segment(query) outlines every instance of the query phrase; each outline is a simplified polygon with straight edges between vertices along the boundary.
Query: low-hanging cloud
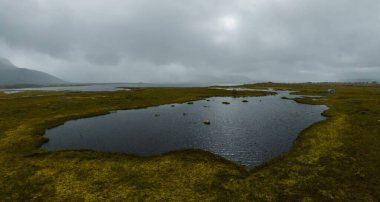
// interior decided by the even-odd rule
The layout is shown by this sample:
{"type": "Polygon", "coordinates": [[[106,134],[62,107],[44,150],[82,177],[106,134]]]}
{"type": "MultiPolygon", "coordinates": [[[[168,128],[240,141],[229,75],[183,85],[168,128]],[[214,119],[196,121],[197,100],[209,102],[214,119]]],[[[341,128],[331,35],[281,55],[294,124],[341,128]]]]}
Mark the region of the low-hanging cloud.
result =
{"type": "Polygon", "coordinates": [[[67,80],[77,82],[219,82],[280,81],[290,82],[317,81],[343,81],[359,79],[367,79],[380,80],[380,18],[380,1],[376,0],[353,1],[349,0],[320,0],[316,1],[298,0],[238,0],[234,1],[222,0],[196,0],[192,1],[178,0],[65,0],[0,0],[0,55],[9,59],[19,66],[32,68],[54,74],[67,80]]]}

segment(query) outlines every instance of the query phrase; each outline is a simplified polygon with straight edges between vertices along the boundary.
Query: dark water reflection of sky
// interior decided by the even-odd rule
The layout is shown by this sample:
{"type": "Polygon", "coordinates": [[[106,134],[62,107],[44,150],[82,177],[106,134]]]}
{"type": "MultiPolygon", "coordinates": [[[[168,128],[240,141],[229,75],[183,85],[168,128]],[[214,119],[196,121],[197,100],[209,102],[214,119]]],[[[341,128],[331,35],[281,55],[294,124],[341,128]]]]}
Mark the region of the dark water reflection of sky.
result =
{"type": "Polygon", "coordinates": [[[289,150],[300,131],[314,123],[325,119],[321,114],[328,107],[320,106],[299,104],[291,100],[280,99],[284,96],[290,96],[288,92],[279,92],[278,95],[273,96],[242,98],[218,97],[197,101],[192,104],[184,104],[166,105],[144,109],[117,111],[107,115],[70,121],[61,126],[46,131],[46,136],[51,140],[42,146],[43,149],[51,150],[64,149],[92,149],[102,151],[123,152],[144,155],[152,155],[174,150],[189,148],[203,149],[222,156],[228,159],[246,166],[256,166],[289,150]],[[206,126],[203,122],[205,119],[210,120],[211,124],[206,126]],[[229,105],[222,104],[223,101],[231,102],[229,105]],[[242,103],[245,98],[249,103],[242,103]]]}

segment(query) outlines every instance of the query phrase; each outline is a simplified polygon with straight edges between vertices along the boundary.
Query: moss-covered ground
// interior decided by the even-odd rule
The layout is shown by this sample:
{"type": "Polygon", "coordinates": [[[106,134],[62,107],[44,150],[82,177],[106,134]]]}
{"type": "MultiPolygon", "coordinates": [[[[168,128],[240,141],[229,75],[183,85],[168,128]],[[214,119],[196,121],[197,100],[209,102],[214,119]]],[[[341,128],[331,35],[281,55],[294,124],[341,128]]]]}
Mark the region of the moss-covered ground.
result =
{"type": "Polygon", "coordinates": [[[159,200],[170,201],[380,201],[380,86],[351,85],[279,84],[259,84],[243,86],[250,88],[267,88],[299,90],[301,94],[324,96],[328,99],[305,98],[296,100],[303,103],[327,105],[330,109],[323,113],[329,118],[325,121],[315,124],[302,132],[291,151],[252,170],[243,167],[207,152],[198,150],[175,151],[152,157],[141,157],[128,154],[99,152],[84,150],[71,150],[48,152],[37,148],[46,140],[43,136],[44,130],[61,124],[68,120],[108,113],[113,110],[137,108],[170,103],[180,103],[215,96],[255,96],[266,95],[266,92],[239,91],[230,91],[202,88],[146,88],[123,92],[98,92],[94,93],[74,92],[26,92],[14,94],[0,93],[0,201],[155,201],[159,200]],[[330,88],[337,89],[337,94],[328,94],[323,91],[330,88]]]}

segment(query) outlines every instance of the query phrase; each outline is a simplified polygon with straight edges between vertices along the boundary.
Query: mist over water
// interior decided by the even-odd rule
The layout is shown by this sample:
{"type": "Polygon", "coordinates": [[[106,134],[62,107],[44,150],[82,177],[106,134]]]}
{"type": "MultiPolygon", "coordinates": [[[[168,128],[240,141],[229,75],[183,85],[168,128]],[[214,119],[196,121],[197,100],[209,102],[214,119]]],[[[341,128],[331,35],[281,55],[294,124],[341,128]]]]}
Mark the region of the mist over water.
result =
{"type": "Polygon", "coordinates": [[[239,83],[201,83],[194,82],[190,83],[103,83],[83,84],[61,85],[60,86],[36,87],[22,88],[0,89],[0,91],[4,91],[6,93],[14,93],[28,91],[70,91],[91,92],[119,91],[130,90],[127,88],[151,87],[184,87],[182,88],[191,87],[196,87],[221,86],[233,86],[242,85],[239,83]]]}

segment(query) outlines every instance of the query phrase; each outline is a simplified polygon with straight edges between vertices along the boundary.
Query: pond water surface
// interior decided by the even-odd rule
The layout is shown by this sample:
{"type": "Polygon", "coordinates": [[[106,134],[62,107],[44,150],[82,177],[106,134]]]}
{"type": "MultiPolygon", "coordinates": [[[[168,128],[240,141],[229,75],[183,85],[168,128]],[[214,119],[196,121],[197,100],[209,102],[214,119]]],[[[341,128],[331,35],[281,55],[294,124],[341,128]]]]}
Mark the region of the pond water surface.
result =
{"type": "Polygon", "coordinates": [[[289,92],[283,91],[273,96],[241,98],[221,97],[216,97],[184,104],[165,105],[143,109],[125,110],[116,111],[106,115],[69,121],[58,127],[47,130],[45,135],[50,141],[42,145],[43,149],[51,150],[66,149],[91,149],[101,151],[123,152],[147,156],[154,155],[181,149],[203,149],[224,157],[230,160],[250,167],[258,165],[283,153],[289,151],[298,135],[302,130],[314,123],[325,119],[321,114],[328,107],[322,106],[298,104],[294,101],[280,98],[285,97],[292,97],[289,92]],[[205,124],[204,120],[210,120],[210,125],[205,124]],[[227,101],[231,104],[221,104],[227,101]],[[245,99],[249,102],[241,102],[245,99]]]}

